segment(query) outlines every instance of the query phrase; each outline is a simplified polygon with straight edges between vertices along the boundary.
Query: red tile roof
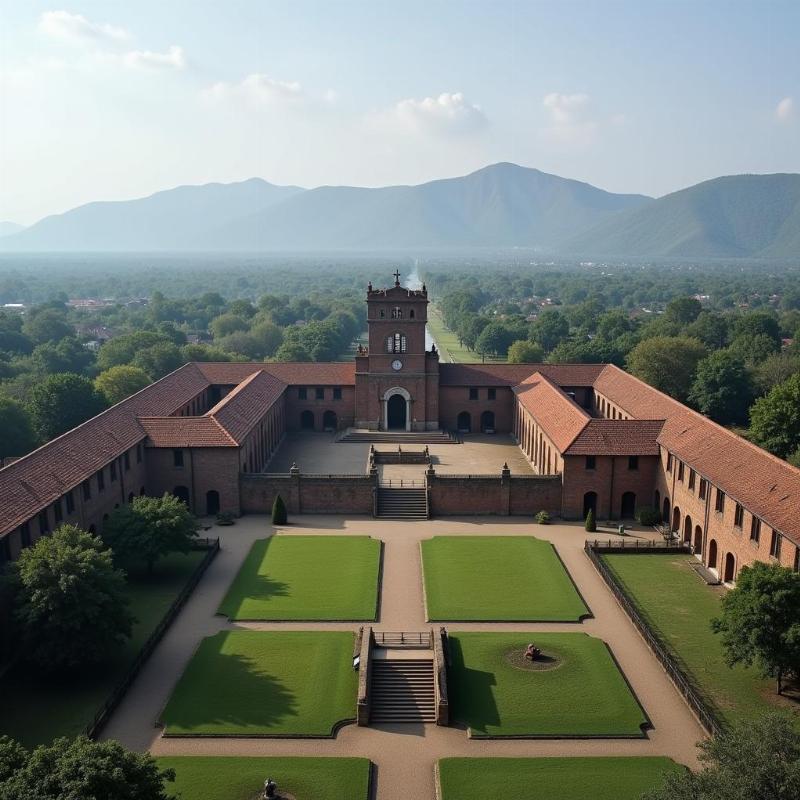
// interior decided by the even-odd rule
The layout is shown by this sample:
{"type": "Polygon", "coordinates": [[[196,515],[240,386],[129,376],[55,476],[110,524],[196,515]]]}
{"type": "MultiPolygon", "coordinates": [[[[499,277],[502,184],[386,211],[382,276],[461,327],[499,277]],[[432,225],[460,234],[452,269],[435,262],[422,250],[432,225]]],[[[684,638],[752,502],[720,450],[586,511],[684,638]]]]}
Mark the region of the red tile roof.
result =
{"type": "Polygon", "coordinates": [[[253,427],[263,418],[267,411],[281,395],[286,388],[286,384],[261,369],[250,376],[225,397],[213,408],[207,414],[228,433],[235,444],[241,444],[253,427]]]}
{"type": "Polygon", "coordinates": [[[194,417],[172,416],[174,417],[148,417],[138,418],[148,437],[148,446],[168,448],[201,447],[234,447],[238,444],[229,433],[213,418],[208,416],[194,417]]]}
{"type": "Polygon", "coordinates": [[[440,385],[461,386],[516,386],[536,372],[543,374],[558,385],[564,387],[591,386],[596,377],[601,373],[605,365],[589,364],[458,364],[442,363],[439,368],[440,374],[440,385]]]}
{"type": "Polygon", "coordinates": [[[635,420],[591,419],[565,451],[566,455],[626,456],[631,455],[656,456],[660,453],[657,438],[663,428],[664,420],[635,420]]]}
{"type": "Polygon", "coordinates": [[[196,365],[212,384],[231,385],[238,384],[257,371],[262,370],[289,385],[325,385],[346,386],[355,384],[355,361],[347,362],[272,362],[268,363],[256,362],[213,362],[197,363],[196,365]]]}

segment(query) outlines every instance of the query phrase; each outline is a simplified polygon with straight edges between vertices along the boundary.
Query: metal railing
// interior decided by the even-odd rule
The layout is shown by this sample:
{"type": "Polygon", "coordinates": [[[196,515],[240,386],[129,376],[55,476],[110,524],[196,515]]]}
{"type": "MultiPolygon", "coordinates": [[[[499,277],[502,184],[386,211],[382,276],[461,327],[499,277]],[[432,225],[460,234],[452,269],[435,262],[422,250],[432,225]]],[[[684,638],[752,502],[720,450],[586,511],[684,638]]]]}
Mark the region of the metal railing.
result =
{"type": "Polygon", "coordinates": [[[379,488],[416,488],[420,489],[426,487],[426,481],[423,480],[401,478],[399,479],[395,479],[381,480],[379,484],[379,488]]]}
{"type": "Polygon", "coordinates": [[[205,542],[208,546],[208,551],[167,611],[141,648],[123,678],[114,688],[104,703],[96,712],[84,732],[88,738],[95,738],[112,713],[120,703],[127,691],[186,602],[220,548],[220,539],[195,539],[196,550],[205,542]]]}
{"type": "MultiPolygon", "coordinates": [[[[713,736],[717,736],[727,727],[705,696],[679,664],[669,647],[651,627],[640,613],[633,598],[626,591],[613,572],[603,561],[596,551],[611,549],[601,542],[585,541],[585,552],[649,647],[704,728],[713,736]]],[[[666,543],[650,542],[648,548],[644,544],[637,549],[630,544],[622,549],[657,552],[663,552],[676,549],[674,545],[670,546],[666,543]]]]}
{"type": "Polygon", "coordinates": [[[377,631],[373,630],[374,644],[379,647],[392,648],[420,648],[427,649],[432,647],[432,630],[411,632],[403,631],[399,632],[383,631],[377,631]]]}
{"type": "Polygon", "coordinates": [[[671,552],[675,553],[684,552],[691,555],[691,548],[688,544],[677,541],[662,541],[636,538],[632,537],[627,539],[599,540],[587,540],[585,546],[594,550],[635,550],[644,552],[648,551],[671,552]]]}

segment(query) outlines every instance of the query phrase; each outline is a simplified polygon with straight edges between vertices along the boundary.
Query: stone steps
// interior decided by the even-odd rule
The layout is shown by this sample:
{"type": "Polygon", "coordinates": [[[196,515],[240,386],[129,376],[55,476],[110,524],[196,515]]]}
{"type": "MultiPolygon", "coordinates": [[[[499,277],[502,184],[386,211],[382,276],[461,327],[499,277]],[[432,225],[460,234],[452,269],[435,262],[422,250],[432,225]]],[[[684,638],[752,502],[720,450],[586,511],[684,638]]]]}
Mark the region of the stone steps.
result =
{"type": "Polygon", "coordinates": [[[394,431],[375,431],[348,429],[337,441],[341,443],[363,443],[407,445],[416,444],[451,444],[460,443],[449,432],[443,431],[412,432],[394,431]]]}
{"type": "Polygon", "coordinates": [[[370,687],[370,723],[395,723],[436,722],[433,659],[410,659],[394,660],[374,659],[371,666],[372,672],[370,687]]]}
{"type": "Polygon", "coordinates": [[[378,488],[377,515],[380,518],[418,520],[428,518],[427,495],[425,488],[378,488]]]}

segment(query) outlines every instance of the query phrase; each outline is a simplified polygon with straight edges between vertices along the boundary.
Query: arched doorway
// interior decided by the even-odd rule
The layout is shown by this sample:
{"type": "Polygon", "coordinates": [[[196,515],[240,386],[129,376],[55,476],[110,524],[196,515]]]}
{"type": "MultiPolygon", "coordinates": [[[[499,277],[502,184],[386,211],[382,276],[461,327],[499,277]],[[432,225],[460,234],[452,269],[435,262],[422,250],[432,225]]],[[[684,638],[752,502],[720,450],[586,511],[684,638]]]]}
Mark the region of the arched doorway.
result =
{"type": "Polygon", "coordinates": [[[725,557],[723,579],[724,583],[733,583],[735,576],[735,558],[733,554],[729,552],[725,557]]]}
{"type": "Polygon", "coordinates": [[[684,523],[683,540],[686,544],[691,541],[692,527],[692,519],[688,514],[685,518],[684,523]]]}
{"type": "Polygon", "coordinates": [[[584,494],[583,503],[583,517],[585,518],[591,510],[596,520],[597,514],[597,493],[593,491],[584,494]]]}
{"type": "Polygon", "coordinates": [[[654,506],[653,506],[656,510],[657,511],[660,509],[661,505],[661,499],[659,490],[656,490],[654,496],[654,506]]]}
{"type": "Polygon", "coordinates": [[[493,411],[485,410],[481,415],[481,431],[484,433],[495,433],[495,415],[493,411]]]}
{"type": "Polygon", "coordinates": [[[408,391],[401,387],[395,387],[388,390],[383,396],[384,410],[384,430],[400,430],[411,431],[411,416],[410,411],[411,397],[408,391]]]}
{"type": "Polygon", "coordinates": [[[671,530],[676,532],[680,531],[680,509],[676,506],[673,510],[672,517],[672,521],[671,530]]]}
{"type": "Polygon", "coordinates": [[[635,517],[636,499],[635,493],[631,492],[626,492],[622,494],[621,503],[621,519],[632,519],[635,517]]]}
{"type": "Polygon", "coordinates": [[[220,510],[220,499],[219,492],[215,490],[209,490],[206,494],[206,513],[210,516],[216,515],[220,510]]]}
{"type": "Polygon", "coordinates": [[[301,429],[306,430],[314,430],[315,425],[314,420],[314,413],[310,410],[307,409],[302,411],[301,415],[300,420],[301,429]]]}
{"type": "Polygon", "coordinates": [[[711,539],[709,543],[708,553],[708,557],[707,566],[711,569],[715,569],[717,565],[717,543],[715,539],[711,539]]]}
{"type": "Polygon", "coordinates": [[[173,490],[172,494],[177,498],[182,501],[188,506],[190,502],[190,496],[188,488],[184,486],[176,486],[173,490]]]}
{"type": "Polygon", "coordinates": [[[695,554],[700,554],[702,551],[702,545],[703,537],[702,530],[701,526],[697,525],[694,532],[694,544],[693,548],[695,554]]]}
{"type": "Polygon", "coordinates": [[[457,421],[457,430],[461,433],[467,433],[471,432],[471,416],[469,412],[463,411],[458,414],[457,421]]]}
{"type": "Polygon", "coordinates": [[[668,522],[670,513],[670,505],[669,498],[665,497],[663,501],[662,510],[662,522],[668,522]]]}
{"type": "Polygon", "coordinates": [[[328,432],[336,431],[338,426],[337,416],[335,412],[331,410],[326,410],[323,415],[323,429],[328,432]]]}

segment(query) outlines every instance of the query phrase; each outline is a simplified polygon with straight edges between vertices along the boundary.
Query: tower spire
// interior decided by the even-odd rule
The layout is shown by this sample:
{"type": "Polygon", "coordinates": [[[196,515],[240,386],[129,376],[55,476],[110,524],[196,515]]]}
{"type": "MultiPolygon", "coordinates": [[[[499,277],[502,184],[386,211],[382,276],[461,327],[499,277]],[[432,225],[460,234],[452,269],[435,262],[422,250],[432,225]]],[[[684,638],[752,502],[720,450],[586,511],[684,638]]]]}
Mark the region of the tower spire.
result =
{"type": "Polygon", "coordinates": [[[400,286],[400,274],[399,270],[400,269],[396,270],[394,274],[395,280],[395,286],[398,287],[400,286]]]}

